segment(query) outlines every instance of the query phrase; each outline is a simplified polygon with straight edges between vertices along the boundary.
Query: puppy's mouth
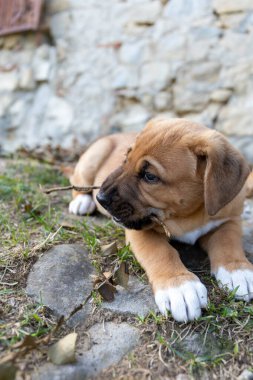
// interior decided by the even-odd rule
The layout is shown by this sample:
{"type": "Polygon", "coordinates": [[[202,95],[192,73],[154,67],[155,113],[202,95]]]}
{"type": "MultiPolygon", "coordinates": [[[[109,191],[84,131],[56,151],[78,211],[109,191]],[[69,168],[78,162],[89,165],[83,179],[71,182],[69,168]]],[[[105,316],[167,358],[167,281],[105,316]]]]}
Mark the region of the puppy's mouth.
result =
{"type": "Polygon", "coordinates": [[[97,195],[97,200],[103,207],[111,216],[114,222],[124,228],[138,230],[147,229],[151,227],[154,223],[152,218],[153,214],[152,210],[145,210],[144,215],[138,215],[139,213],[135,212],[134,206],[128,202],[124,201],[121,202],[115,201],[115,197],[118,197],[118,194],[109,194],[110,196],[104,192],[100,190],[100,191],[97,195]]]}
{"type": "Polygon", "coordinates": [[[150,216],[143,217],[143,218],[128,220],[124,220],[120,218],[113,216],[113,218],[114,222],[122,227],[129,229],[139,230],[146,229],[152,226],[153,222],[153,221],[150,216]]]}

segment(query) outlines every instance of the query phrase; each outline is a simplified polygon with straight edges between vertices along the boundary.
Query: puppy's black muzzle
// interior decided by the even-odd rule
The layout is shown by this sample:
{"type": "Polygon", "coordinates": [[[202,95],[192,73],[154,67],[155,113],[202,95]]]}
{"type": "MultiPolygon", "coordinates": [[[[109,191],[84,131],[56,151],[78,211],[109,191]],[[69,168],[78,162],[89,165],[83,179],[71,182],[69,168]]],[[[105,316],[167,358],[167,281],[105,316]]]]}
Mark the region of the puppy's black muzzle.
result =
{"type": "Polygon", "coordinates": [[[110,197],[103,192],[101,191],[100,190],[96,197],[97,201],[100,203],[103,208],[109,211],[108,209],[110,205],[112,202],[111,197],[110,197]]]}
{"type": "Polygon", "coordinates": [[[114,188],[109,191],[103,191],[103,189],[100,189],[99,193],[97,195],[97,200],[105,210],[109,212],[112,216],[116,217],[117,219],[124,220],[130,217],[133,213],[133,207],[129,203],[122,200],[118,193],[117,189],[114,188]]]}

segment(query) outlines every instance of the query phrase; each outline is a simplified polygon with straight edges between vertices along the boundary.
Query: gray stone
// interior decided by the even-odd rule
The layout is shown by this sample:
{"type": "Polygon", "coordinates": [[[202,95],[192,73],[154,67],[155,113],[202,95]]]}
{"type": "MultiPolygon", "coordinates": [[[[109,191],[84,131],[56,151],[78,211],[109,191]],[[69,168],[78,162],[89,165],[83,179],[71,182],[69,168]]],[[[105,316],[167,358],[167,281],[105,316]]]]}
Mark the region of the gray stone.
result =
{"type": "Polygon", "coordinates": [[[17,71],[12,71],[8,72],[0,73],[0,92],[3,91],[14,91],[18,86],[18,75],[17,71]]]}
{"type": "Polygon", "coordinates": [[[59,129],[62,135],[69,131],[71,125],[74,117],[72,108],[70,104],[64,99],[56,96],[52,96],[49,100],[46,111],[45,116],[46,121],[44,126],[43,124],[44,130],[48,130],[48,136],[56,137],[59,136],[59,129]]]}
{"type": "Polygon", "coordinates": [[[252,165],[253,163],[253,139],[251,135],[248,135],[244,136],[227,136],[227,137],[232,145],[234,145],[244,156],[252,165]]]}
{"type": "Polygon", "coordinates": [[[52,14],[65,11],[69,9],[70,7],[70,1],[68,0],[47,0],[46,3],[46,8],[47,12],[52,14]]]}
{"type": "Polygon", "coordinates": [[[200,18],[213,15],[212,14],[211,2],[208,0],[170,0],[166,6],[164,10],[163,15],[174,21],[175,23],[179,23],[187,20],[191,20],[200,18]]]}
{"type": "Polygon", "coordinates": [[[221,35],[221,30],[215,27],[203,25],[205,26],[201,26],[195,27],[190,29],[187,38],[187,44],[185,50],[185,57],[188,62],[198,62],[198,65],[202,61],[208,61],[210,58],[210,52],[213,48],[217,48],[219,45],[219,38],[221,35]]]}
{"type": "Polygon", "coordinates": [[[172,107],[172,97],[171,93],[165,92],[161,92],[154,96],[154,103],[155,107],[158,111],[162,111],[171,109],[172,107]]]}
{"type": "Polygon", "coordinates": [[[125,14],[124,16],[126,19],[125,25],[130,24],[152,24],[156,21],[162,9],[161,1],[155,0],[153,1],[143,1],[136,4],[136,2],[133,7],[130,3],[129,7],[125,9],[125,14]]]}
{"type": "Polygon", "coordinates": [[[210,100],[215,101],[213,102],[223,103],[227,101],[230,97],[232,93],[232,90],[226,89],[216,89],[211,95],[210,100]]]}
{"type": "Polygon", "coordinates": [[[69,12],[61,12],[55,14],[51,17],[50,18],[49,23],[50,21],[50,29],[54,38],[56,39],[63,38],[68,32],[71,24],[74,25],[71,22],[71,16],[69,12]]]}
{"type": "MultiPolygon", "coordinates": [[[[224,68],[226,68],[228,62],[232,62],[234,67],[239,64],[246,62],[252,62],[253,54],[252,48],[253,40],[253,33],[239,33],[235,31],[231,31],[229,30],[220,41],[220,45],[219,48],[223,51],[223,55],[220,60],[223,64],[224,68]],[[246,57],[243,59],[242,61],[242,57],[246,57]],[[237,47],[235,50],[235,46],[237,47]]],[[[245,82],[244,85],[248,85],[245,82]]],[[[252,71],[252,66],[251,69],[252,71]]]]}
{"type": "Polygon", "coordinates": [[[113,322],[107,322],[103,324],[95,324],[87,331],[83,345],[78,351],[76,356],[78,357],[77,362],[71,365],[57,366],[50,364],[46,364],[39,369],[38,372],[34,372],[32,376],[32,380],[42,380],[46,379],[55,380],[83,380],[99,374],[102,370],[118,363],[124,355],[125,355],[130,351],[138,344],[140,333],[137,328],[130,326],[126,323],[117,324],[113,322]]]}
{"type": "Polygon", "coordinates": [[[191,380],[191,377],[186,374],[178,374],[175,379],[176,380],[191,380]]]}
{"type": "Polygon", "coordinates": [[[117,293],[115,294],[115,298],[113,302],[103,302],[102,307],[106,309],[120,313],[128,313],[141,316],[145,316],[151,311],[158,311],[155,303],[153,294],[150,285],[142,284],[136,277],[131,277],[128,285],[128,289],[125,289],[120,286],[117,286],[117,293]]]}
{"type": "Polygon", "coordinates": [[[12,102],[13,100],[13,98],[11,94],[5,94],[0,96],[0,117],[4,116],[5,114],[5,113],[12,102]]]}
{"type": "Polygon", "coordinates": [[[40,46],[36,49],[35,56],[41,59],[45,59],[45,60],[49,59],[50,55],[50,49],[49,45],[45,44],[44,44],[40,46]]]}
{"type": "MultiPolygon", "coordinates": [[[[35,264],[28,277],[26,292],[38,302],[42,303],[48,307],[59,316],[63,315],[67,317],[72,310],[83,302],[93,289],[93,285],[91,275],[95,273],[94,269],[87,257],[87,252],[85,247],[76,244],[68,245],[65,244],[54,247],[44,254],[35,264]]],[[[90,305],[86,304],[84,308],[75,315],[71,320],[73,324],[84,320],[88,315],[91,309],[90,305]]]]}
{"type": "Polygon", "coordinates": [[[127,64],[132,64],[136,65],[141,63],[144,61],[148,60],[150,57],[150,48],[147,42],[142,40],[131,43],[127,43],[123,44],[119,51],[119,58],[122,63],[127,64]]]}
{"type": "Polygon", "coordinates": [[[33,64],[33,68],[35,80],[38,81],[47,81],[49,80],[50,66],[50,62],[45,60],[39,60],[37,59],[33,64]]]}
{"type": "Polygon", "coordinates": [[[219,14],[227,13],[231,13],[242,12],[248,10],[253,9],[253,4],[251,0],[242,0],[238,1],[230,0],[214,0],[213,3],[214,10],[219,14]]]}
{"type": "Polygon", "coordinates": [[[155,90],[161,90],[168,86],[168,85],[172,79],[172,75],[171,71],[170,66],[168,63],[162,62],[151,62],[153,63],[148,63],[143,65],[141,69],[140,80],[140,87],[144,87],[148,89],[155,90]]]}
{"type": "Polygon", "coordinates": [[[19,43],[21,38],[21,36],[17,34],[13,34],[13,35],[6,36],[4,39],[4,48],[7,49],[12,49],[16,47],[19,43]]]}
{"type": "Polygon", "coordinates": [[[205,91],[211,89],[213,84],[217,85],[216,84],[219,78],[220,66],[219,62],[211,61],[207,62],[202,62],[197,65],[191,63],[186,66],[180,70],[178,74],[178,78],[177,82],[180,84],[187,84],[192,86],[195,85],[201,86],[205,91]]]}
{"type": "Polygon", "coordinates": [[[157,44],[156,48],[157,56],[162,60],[169,60],[170,62],[173,60],[184,60],[186,56],[186,48],[187,40],[185,34],[181,34],[177,32],[171,33],[167,34],[166,34],[161,37],[160,40],[157,44]]]}
{"type": "Polygon", "coordinates": [[[199,88],[197,84],[193,84],[193,85],[186,87],[182,85],[178,85],[174,86],[174,105],[175,109],[178,113],[195,112],[199,112],[203,111],[208,104],[209,99],[210,95],[208,91],[202,88],[199,88]]]}
{"type": "Polygon", "coordinates": [[[67,42],[63,39],[59,39],[57,42],[57,60],[60,62],[67,58],[68,46],[67,42]]]}
{"type": "Polygon", "coordinates": [[[20,98],[15,101],[11,106],[9,109],[9,112],[11,116],[11,127],[13,128],[19,127],[23,121],[27,106],[27,102],[25,96],[24,98],[20,98]]]}
{"type": "Polygon", "coordinates": [[[231,89],[238,94],[243,94],[247,91],[253,71],[252,62],[249,60],[245,60],[243,61],[237,61],[234,65],[226,67],[227,66],[223,67],[220,73],[220,82],[223,88],[231,89]]]}
{"type": "Polygon", "coordinates": [[[142,106],[137,104],[136,105],[130,106],[124,109],[123,112],[116,114],[111,120],[111,124],[115,126],[117,126],[129,131],[132,130],[138,130],[144,126],[146,122],[150,117],[150,113],[142,106]]]}
{"type": "Polygon", "coordinates": [[[193,113],[187,114],[187,119],[200,123],[210,128],[214,128],[215,126],[214,121],[216,120],[220,110],[221,106],[220,104],[216,102],[217,103],[210,103],[206,106],[202,112],[197,113],[193,113]]]}
{"type": "Polygon", "coordinates": [[[152,94],[144,92],[145,93],[141,93],[139,96],[140,99],[142,104],[148,109],[149,109],[153,107],[153,98],[152,94]]]}
{"type": "Polygon", "coordinates": [[[239,96],[233,95],[230,99],[226,106],[222,108],[217,121],[216,128],[224,134],[237,135],[241,136],[246,135],[253,136],[252,118],[251,111],[252,106],[253,102],[253,92],[244,96],[239,96]]]}
{"type": "Polygon", "coordinates": [[[45,81],[49,81],[50,77],[50,72],[52,67],[54,53],[53,52],[55,49],[46,44],[42,44],[39,48],[36,49],[34,57],[32,63],[32,67],[34,75],[35,80],[41,82],[45,81]]]}
{"type": "Polygon", "coordinates": [[[174,348],[183,354],[188,355],[192,353],[193,354],[201,358],[203,355],[207,361],[207,357],[212,358],[215,356],[220,355],[224,353],[233,352],[233,343],[229,340],[221,336],[221,337],[215,334],[210,333],[205,336],[205,335],[198,333],[194,333],[190,335],[187,335],[183,340],[175,343],[174,348]]]}
{"type": "Polygon", "coordinates": [[[238,30],[240,28],[241,24],[247,16],[245,13],[231,13],[227,14],[222,14],[220,15],[218,23],[219,27],[226,29],[234,29],[238,30]]]}
{"type": "Polygon", "coordinates": [[[28,66],[23,66],[25,67],[22,67],[19,73],[19,88],[25,90],[31,90],[35,88],[35,83],[33,74],[33,70],[28,66]]]}
{"type": "Polygon", "coordinates": [[[253,380],[253,372],[247,369],[246,369],[238,376],[238,380],[253,380]]]}
{"type": "Polygon", "coordinates": [[[138,73],[136,69],[131,67],[122,66],[118,66],[114,72],[113,72],[111,84],[111,88],[114,89],[129,88],[133,88],[137,87],[138,83],[138,73]]]}

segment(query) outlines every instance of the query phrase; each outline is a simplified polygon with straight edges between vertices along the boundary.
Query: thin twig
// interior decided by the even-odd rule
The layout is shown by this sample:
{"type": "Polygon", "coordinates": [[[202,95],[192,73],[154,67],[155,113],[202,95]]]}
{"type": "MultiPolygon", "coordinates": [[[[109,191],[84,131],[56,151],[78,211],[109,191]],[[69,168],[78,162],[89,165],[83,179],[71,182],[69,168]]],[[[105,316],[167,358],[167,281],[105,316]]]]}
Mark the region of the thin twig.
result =
{"type": "Polygon", "coordinates": [[[152,220],[157,223],[161,225],[164,230],[165,233],[168,238],[171,238],[171,234],[168,230],[166,225],[165,225],[163,221],[162,221],[156,216],[152,216],[152,220]]]}
{"type": "Polygon", "coordinates": [[[60,191],[75,190],[81,192],[90,192],[92,190],[96,189],[100,189],[100,186],[92,186],[80,187],[72,185],[63,187],[58,187],[47,189],[42,189],[43,193],[48,194],[52,192],[60,191]]]}
{"type": "Polygon", "coordinates": [[[53,240],[58,233],[62,228],[62,226],[61,226],[52,234],[53,233],[49,233],[49,234],[45,240],[41,243],[37,244],[36,246],[32,248],[31,252],[34,253],[44,247],[48,241],[53,241],[53,240]]]}
{"type": "Polygon", "coordinates": [[[159,354],[159,359],[165,367],[170,368],[171,366],[169,364],[165,362],[162,356],[162,345],[160,345],[159,347],[158,356],[159,354]]]}

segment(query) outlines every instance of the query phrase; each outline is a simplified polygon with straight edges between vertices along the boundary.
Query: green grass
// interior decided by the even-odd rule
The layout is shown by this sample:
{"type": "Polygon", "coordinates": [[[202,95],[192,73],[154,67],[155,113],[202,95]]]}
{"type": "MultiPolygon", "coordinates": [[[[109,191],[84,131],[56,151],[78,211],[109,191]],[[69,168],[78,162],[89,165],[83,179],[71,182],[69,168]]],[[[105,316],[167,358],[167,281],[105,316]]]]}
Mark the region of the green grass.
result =
{"type": "MultiPolygon", "coordinates": [[[[54,245],[65,243],[75,243],[86,244],[90,253],[90,258],[99,275],[105,271],[111,271],[122,262],[127,262],[130,274],[137,276],[146,283],[147,278],[124,239],[124,231],[109,220],[102,223],[92,222],[93,218],[73,218],[69,226],[64,227],[63,219],[67,216],[67,207],[71,197],[69,193],[54,193],[50,195],[43,194],[40,187],[66,186],[69,181],[53,166],[38,163],[34,160],[22,161],[10,162],[5,171],[0,176],[0,232],[1,236],[0,257],[0,312],[0,343],[6,350],[29,334],[38,337],[48,333],[53,328],[55,321],[45,306],[34,303],[26,297],[23,290],[28,272],[39,255],[54,245]],[[101,255],[101,246],[117,241],[118,251],[108,256],[101,255]]],[[[166,318],[152,311],[145,317],[137,317],[132,323],[149,336],[143,344],[144,355],[153,355],[164,368],[182,368],[196,378],[201,378],[203,371],[208,371],[218,378],[227,378],[230,371],[235,378],[244,368],[252,368],[253,357],[252,342],[253,316],[253,305],[234,301],[233,296],[218,288],[217,284],[205,270],[201,277],[209,291],[209,302],[208,307],[199,320],[186,325],[176,323],[170,316],[166,318]],[[191,337],[196,333],[198,345],[203,350],[198,350],[191,346],[191,337]]],[[[97,292],[93,292],[93,301],[98,310],[102,302],[101,297],[97,292]]],[[[141,359],[141,352],[133,357],[135,367],[141,359]]]]}
{"type": "MultiPolygon", "coordinates": [[[[20,160],[10,162],[7,166],[5,172],[0,174],[0,194],[2,201],[0,205],[0,231],[1,235],[0,258],[1,283],[0,288],[0,318],[1,334],[0,343],[8,347],[20,340],[28,333],[34,336],[39,336],[48,332],[53,325],[53,320],[45,322],[43,315],[44,306],[34,304],[27,300],[24,293],[20,293],[20,289],[25,286],[25,279],[32,264],[40,254],[55,245],[65,243],[78,243],[87,245],[90,253],[90,259],[98,273],[102,273],[110,264],[103,262],[100,252],[100,246],[115,239],[119,242],[120,246],[124,246],[124,235],[122,230],[109,221],[100,226],[92,223],[89,218],[76,218],[71,223],[71,228],[65,227],[63,220],[68,214],[67,209],[71,196],[70,192],[62,192],[46,195],[41,191],[41,187],[65,186],[69,182],[58,169],[46,164],[40,164],[34,160],[28,161],[20,160]],[[14,308],[10,307],[9,300],[14,298],[20,299],[20,304],[14,308]]],[[[94,303],[98,305],[102,300],[94,296],[94,303]]]]}

